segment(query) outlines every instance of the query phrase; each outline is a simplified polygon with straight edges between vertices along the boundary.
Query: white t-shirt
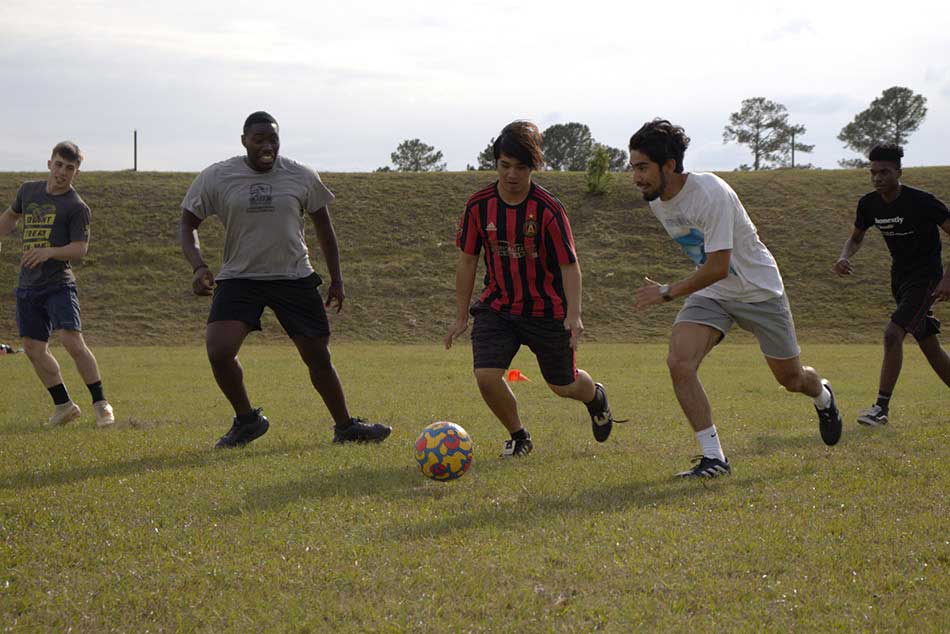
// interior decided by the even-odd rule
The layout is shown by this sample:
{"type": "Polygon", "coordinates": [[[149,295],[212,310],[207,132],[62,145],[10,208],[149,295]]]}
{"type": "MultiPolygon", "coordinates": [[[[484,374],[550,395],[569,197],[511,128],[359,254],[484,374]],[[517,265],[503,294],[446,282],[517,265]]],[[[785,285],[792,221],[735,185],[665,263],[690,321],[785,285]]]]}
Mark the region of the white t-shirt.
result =
{"type": "Polygon", "coordinates": [[[731,249],[730,270],[727,277],[697,292],[697,295],[719,300],[753,303],[779,297],[784,294],[784,285],[775,259],[759,238],[756,229],[734,191],[727,183],[712,173],[686,173],[687,179],[681,191],[669,201],[655,200],[650,202],[650,208],[673,239],[682,246],[687,255],[698,267],[706,261],[706,253],[731,249]]]}
{"type": "Polygon", "coordinates": [[[205,168],[194,180],[180,206],[201,219],[217,214],[225,228],[224,263],[215,279],[300,279],[313,273],[304,236],[305,213],[313,213],[332,202],[334,196],[313,169],[280,155],[269,172],[257,172],[247,165],[244,156],[236,156],[205,168]]]}

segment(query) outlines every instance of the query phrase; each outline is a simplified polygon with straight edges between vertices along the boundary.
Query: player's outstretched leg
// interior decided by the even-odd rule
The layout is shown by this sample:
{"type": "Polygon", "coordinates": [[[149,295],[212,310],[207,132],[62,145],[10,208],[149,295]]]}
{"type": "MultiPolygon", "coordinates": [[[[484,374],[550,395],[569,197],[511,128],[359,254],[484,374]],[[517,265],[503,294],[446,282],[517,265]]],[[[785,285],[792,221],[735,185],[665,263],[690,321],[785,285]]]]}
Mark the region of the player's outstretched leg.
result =
{"type": "Polygon", "coordinates": [[[334,421],[333,443],[364,442],[382,442],[392,433],[392,427],[378,423],[369,423],[365,418],[351,417],[347,407],[344,391],[330,356],[328,336],[311,337],[307,336],[294,336],[293,340],[303,361],[307,365],[311,382],[323,400],[334,421]]]}
{"type": "Polygon", "coordinates": [[[829,446],[835,445],[840,439],[842,431],[842,418],[830,383],[826,380],[821,378],[813,368],[801,364],[799,356],[786,359],[778,359],[766,356],[766,360],[776,379],[789,392],[806,394],[812,398],[819,420],[819,429],[822,440],[829,446]]]}
{"type": "Polygon", "coordinates": [[[567,385],[559,385],[548,382],[548,387],[556,394],[563,398],[569,398],[580,401],[585,404],[591,419],[591,425],[593,436],[597,442],[605,442],[611,433],[614,422],[626,422],[624,421],[615,421],[610,410],[606,391],[603,384],[594,382],[588,373],[581,369],[577,369],[574,381],[567,385]]]}

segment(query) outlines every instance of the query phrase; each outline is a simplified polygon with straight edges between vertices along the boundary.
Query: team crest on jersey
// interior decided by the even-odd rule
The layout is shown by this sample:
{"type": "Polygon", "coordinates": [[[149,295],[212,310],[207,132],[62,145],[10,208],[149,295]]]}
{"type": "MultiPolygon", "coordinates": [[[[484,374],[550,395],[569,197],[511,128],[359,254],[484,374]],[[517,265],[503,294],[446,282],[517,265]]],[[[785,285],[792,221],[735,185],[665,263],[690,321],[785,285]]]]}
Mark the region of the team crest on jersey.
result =
{"type": "Polygon", "coordinates": [[[525,237],[532,237],[537,235],[537,230],[538,230],[536,218],[535,213],[532,211],[527,213],[527,215],[523,230],[525,237]]]}

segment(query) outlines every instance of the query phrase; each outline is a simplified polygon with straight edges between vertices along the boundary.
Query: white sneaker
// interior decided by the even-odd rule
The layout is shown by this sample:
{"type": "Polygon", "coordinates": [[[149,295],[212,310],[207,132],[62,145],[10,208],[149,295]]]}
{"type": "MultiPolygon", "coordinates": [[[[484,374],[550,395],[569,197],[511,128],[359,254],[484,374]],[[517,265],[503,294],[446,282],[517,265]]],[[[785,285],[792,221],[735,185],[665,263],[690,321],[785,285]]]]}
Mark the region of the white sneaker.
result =
{"type": "Polygon", "coordinates": [[[53,426],[61,426],[80,417],[81,411],[78,405],[69,400],[67,403],[56,405],[53,414],[48,421],[48,425],[53,426]]]}
{"type": "Polygon", "coordinates": [[[112,406],[105,400],[95,402],[93,405],[95,413],[97,427],[101,428],[110,426],[115,423],[115,419],[112,406]]]}

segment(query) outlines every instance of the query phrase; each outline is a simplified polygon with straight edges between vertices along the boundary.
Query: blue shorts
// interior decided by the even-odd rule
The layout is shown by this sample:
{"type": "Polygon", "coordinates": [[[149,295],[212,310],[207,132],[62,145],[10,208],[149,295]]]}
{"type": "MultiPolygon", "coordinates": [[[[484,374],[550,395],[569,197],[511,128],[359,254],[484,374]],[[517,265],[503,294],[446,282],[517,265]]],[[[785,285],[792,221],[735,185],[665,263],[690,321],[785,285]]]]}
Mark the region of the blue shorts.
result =
{"type": "Polygon", "coordinates": [[[15,292],[16,298],[16,320],[20,337],[26,337],[40,341],[48,341],[53,330],[64,330],[81,331],[80,308],[76,284],[61,284],[49,286],[17,288],[15,292]]]}

